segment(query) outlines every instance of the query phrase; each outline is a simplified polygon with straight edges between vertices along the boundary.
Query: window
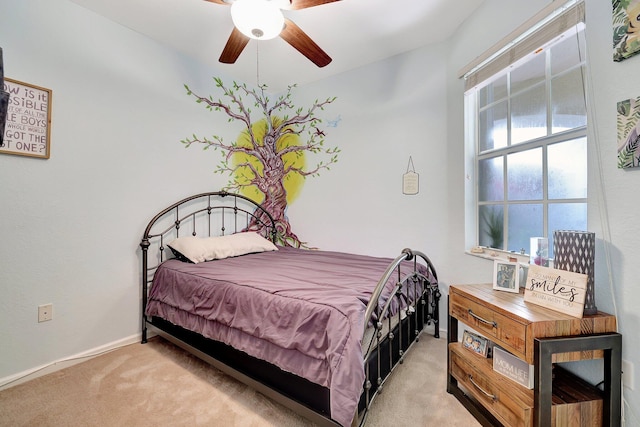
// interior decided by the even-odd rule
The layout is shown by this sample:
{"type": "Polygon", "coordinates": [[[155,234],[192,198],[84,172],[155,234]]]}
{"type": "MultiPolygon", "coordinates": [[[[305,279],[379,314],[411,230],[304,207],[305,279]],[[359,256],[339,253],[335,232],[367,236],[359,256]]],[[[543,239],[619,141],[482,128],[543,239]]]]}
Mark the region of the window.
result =
{"type": "MultiPolygon", "coordinates": [[[[465,92],[465,121],[467,132],[467,157],[473,159],[466,164],[474,170],[466,175],[476,184],[466,188],[473,193],[473,203],[466,204],[475,236],[466,240],[478,245],[519,252],[524,249],[528,253],[530,237],[548,237],[551,253],[553,245],[553,231],[560,229],[587,230],[587,115],[584,85],[585,61],[585,43],[583,19],[576,19],[567,26],[566,10],[561,17],[546,24],[505,53],[510,60],[505,69],[495,70],[502,60],[491,61],[471,79],[475,85],[465,92]],[[513,53],[524,46],[530,50],[520,58],[513,59],[513,53]]],[[[571,9],[574,16],[582,18],[584,5],[580,3],[571,9]]]]}

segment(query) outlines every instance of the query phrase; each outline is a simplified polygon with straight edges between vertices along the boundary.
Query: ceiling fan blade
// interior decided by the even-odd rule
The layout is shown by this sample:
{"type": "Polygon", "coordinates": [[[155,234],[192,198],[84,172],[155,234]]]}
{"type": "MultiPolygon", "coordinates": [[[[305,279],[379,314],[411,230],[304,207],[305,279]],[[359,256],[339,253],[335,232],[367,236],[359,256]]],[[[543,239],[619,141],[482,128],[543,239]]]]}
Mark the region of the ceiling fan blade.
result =
{"type": "MultiPolygon", "coordinates": [[[[341,0],[290,0],[291,6],[287,9],[294,10],[298,10],[312,7],[330,3],[335,2],[341,0]]],[[[212,1],[214,0],[207,0],[212,1]]]]}
{"type": "Polygon", "coordinates": [[[234,27],[230,36],[223,50],[219,59],[219,62],[230,64],[235,63],[235,62],[249,41],[249,37],[248,37],[241,33],[238,29],[234,27]]]}
{"type": "MultiPolygon", "coordinates": [[[[308,8],[325,4],[335,2],[341,0],[289,0],[290,6],[285,9],[290,10],[298,10],[308,8]]],[[[231,5],[234,0],[204,0],[206,1],[222,5],[231,5]]]]}
{"type": "Polygon", "coordinates": [[[285,25],[280,35],[283,39],[319,67],[323,67],[329,64],[332,60],[315,42],[294,23],[285,17],[285,25]]]}

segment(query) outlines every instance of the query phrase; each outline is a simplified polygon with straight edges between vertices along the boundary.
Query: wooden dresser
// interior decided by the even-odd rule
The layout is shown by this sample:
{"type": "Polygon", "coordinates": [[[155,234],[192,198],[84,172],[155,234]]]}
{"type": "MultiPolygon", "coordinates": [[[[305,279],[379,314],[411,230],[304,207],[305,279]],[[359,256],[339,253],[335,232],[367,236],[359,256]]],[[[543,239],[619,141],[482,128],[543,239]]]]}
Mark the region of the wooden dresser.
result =
{"type": "Polygon", "coordinates": [[[524,295],[493,290],[491,284],[475,285],[451,285],[449,291],[448,328],[448,376],[447,391],[452,394],[485,426],[503,425],[508,427],[523,426],[619,426],[621,414],[621,335],[616,332],[616,316],[600,312],[581,319],[523,301],[524,295]],[[479,356],[461,346],[458,341],[459,321],[491,341],[534,367],[534,389],[529,389],[493,370],[492,359],[479,356]],[[576,361],[604,357],[604,392],[603,392],[553,363],[576,361]]]}

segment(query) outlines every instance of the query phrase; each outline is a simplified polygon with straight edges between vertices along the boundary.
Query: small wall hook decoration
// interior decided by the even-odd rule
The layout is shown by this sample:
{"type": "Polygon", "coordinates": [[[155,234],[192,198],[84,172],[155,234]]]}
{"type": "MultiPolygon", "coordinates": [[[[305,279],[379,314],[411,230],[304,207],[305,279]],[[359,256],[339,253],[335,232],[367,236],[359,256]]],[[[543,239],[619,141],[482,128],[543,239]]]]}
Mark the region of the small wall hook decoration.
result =
{"type": "Polygon", "coordinates": [[[408,164],[407,171],[403,176],[403,194],[408,195],[413,195],[418,194],[419,190],[419,174],[415,172],[414,164],[410,155],[408,164]]]}

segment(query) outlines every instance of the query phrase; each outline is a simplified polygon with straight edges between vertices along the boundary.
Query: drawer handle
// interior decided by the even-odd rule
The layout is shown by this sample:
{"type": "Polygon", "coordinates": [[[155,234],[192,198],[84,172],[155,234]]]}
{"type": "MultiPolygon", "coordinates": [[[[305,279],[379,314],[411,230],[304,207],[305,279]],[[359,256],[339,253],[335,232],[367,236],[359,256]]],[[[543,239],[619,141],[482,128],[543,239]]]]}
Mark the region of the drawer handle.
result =
{"type": "Polygon", "coordinates": [[[486,391],[475,382],[472,375],[469,375],[469,381],[481,392],[488,397],[495,401],[497,400],[497,396],[494,394],[489,393],[486,391]]]}
{"type": "Polygon", "coordinates": [[[489,321],[473,313],[471,309],[468,309],[468,314],[472,316],[474,318],[483,323],[490,325],[494,328],[498,328],[498,324],[494,321],[489,321]]]}

